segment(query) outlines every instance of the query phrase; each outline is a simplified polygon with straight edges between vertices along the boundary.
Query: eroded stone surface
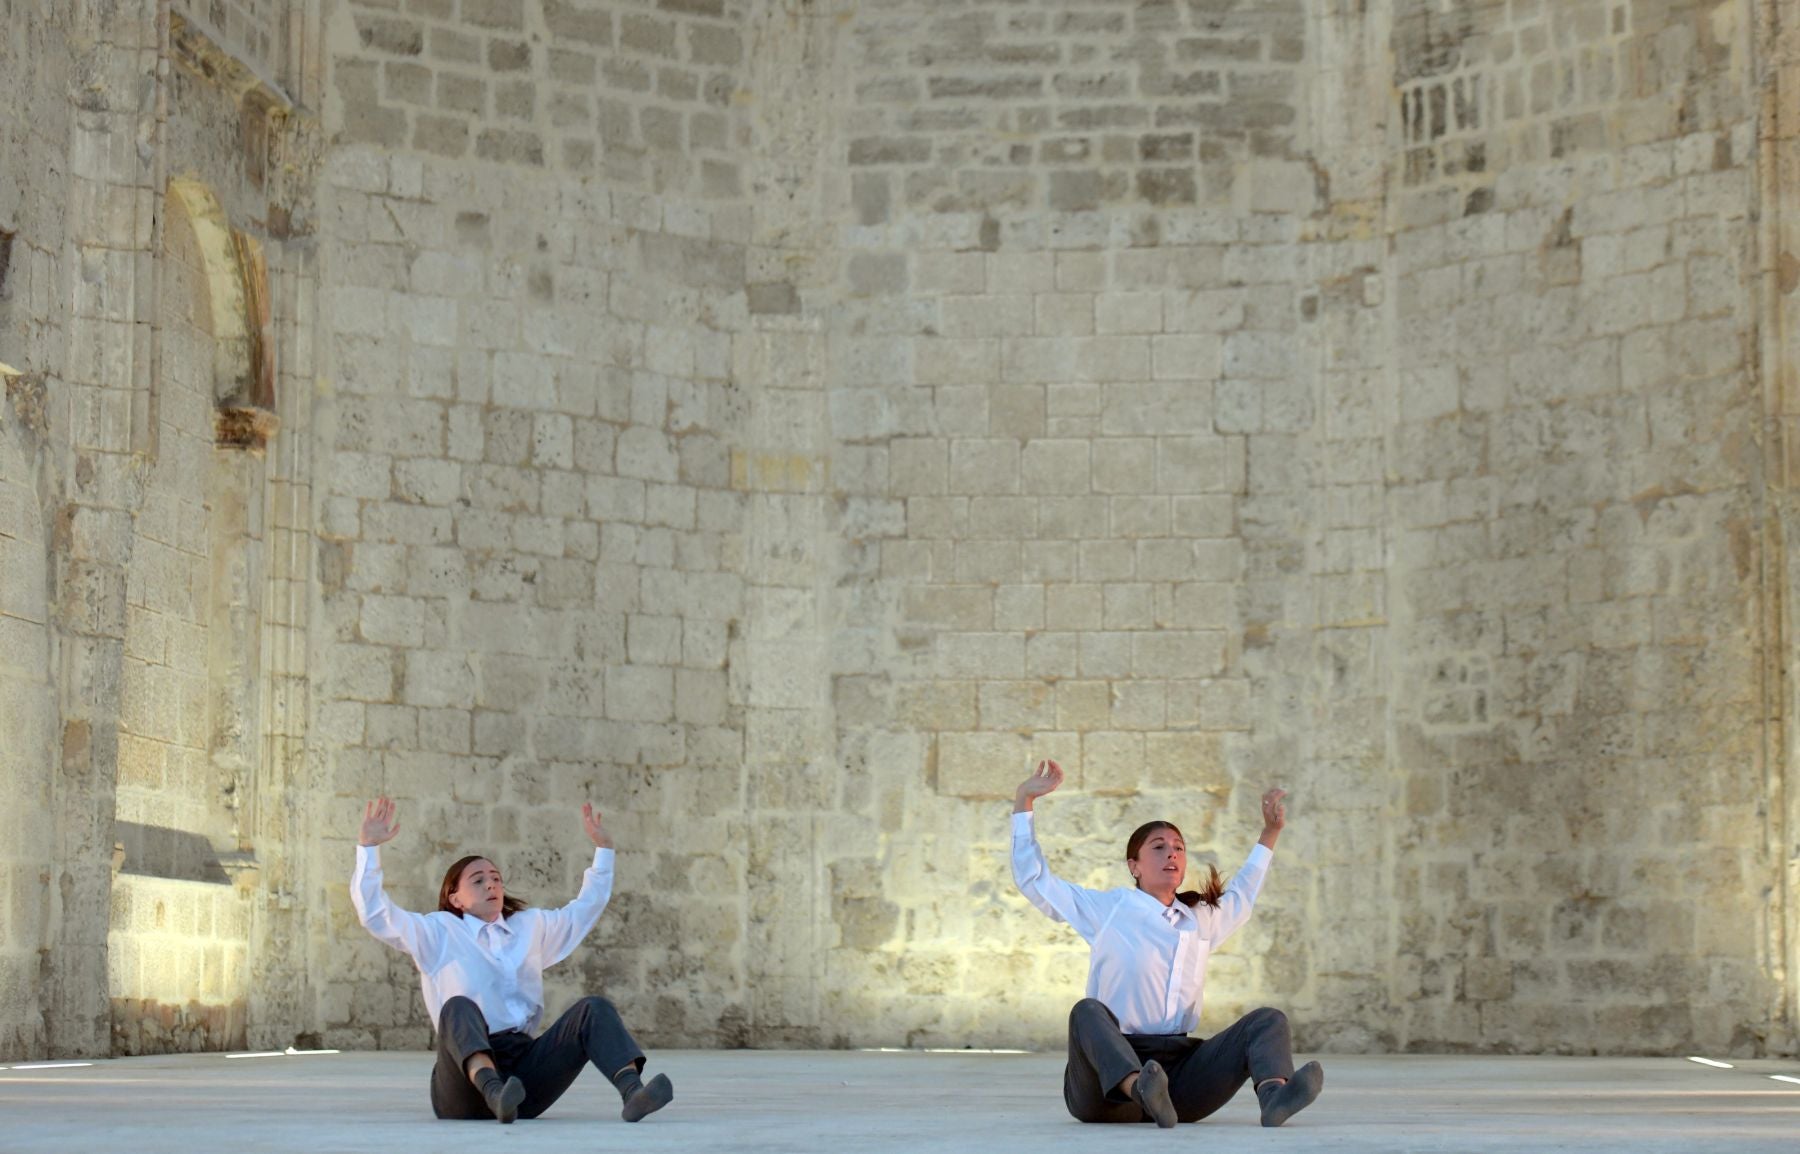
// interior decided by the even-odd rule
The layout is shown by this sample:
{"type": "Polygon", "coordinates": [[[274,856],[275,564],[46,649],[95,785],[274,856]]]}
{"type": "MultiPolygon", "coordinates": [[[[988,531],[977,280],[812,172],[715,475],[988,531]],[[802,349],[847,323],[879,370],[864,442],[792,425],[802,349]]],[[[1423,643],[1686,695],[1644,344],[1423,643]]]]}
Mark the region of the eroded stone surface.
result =
{"type": "Polygon", "coordinates": [[[1208,1014],[1281,1004],[1308,1046],[1336,1049],[1791,1052],[1794,1038],[1791,754],[1783,625],[1792,332],[1791,48],[1750,0],[1602,5],[1017,4],[392,0],[178,2],[158,130],[156,4],[102,6],[12,5],[0,46],[0,228],[15,235],[0,304],[0,360],[17,368],[0,428],[0,618],[7,732],[0,784],[27,801],[0,864],[0,1055],[130,1052],[299,1041],[414,1049],[429,1038],[410,965],[357,928],[343,886],[362,801],[395,795],[405,831],[386,859],[395,897],[428,908],[442,867],[465,848],[493,854],[533,901],[570,894],[585,858],[575,810],[600,803],[622,846],[618,895],[589,947],[552,976],[552,997],[604,991],[656,1045],[1053,1044],[1084,951],[1010,890],[1004,800],[1033,757],[1057,756],[1071,782],[1041,813],[1052,863],[1086,884],[1117,884],[1125,833],[1151,815],[1177,818],[1201,856],[1231,869],[1255,836],[1255,795],[1285,784],[1293,813],[1257,917],[1214,962],[1208,1014]],[[201,183],[267,256],[278,431],[261,456],[216,443],[207,385],[223,352],[205,265],[159,194],[174,177],[201,183]]]}

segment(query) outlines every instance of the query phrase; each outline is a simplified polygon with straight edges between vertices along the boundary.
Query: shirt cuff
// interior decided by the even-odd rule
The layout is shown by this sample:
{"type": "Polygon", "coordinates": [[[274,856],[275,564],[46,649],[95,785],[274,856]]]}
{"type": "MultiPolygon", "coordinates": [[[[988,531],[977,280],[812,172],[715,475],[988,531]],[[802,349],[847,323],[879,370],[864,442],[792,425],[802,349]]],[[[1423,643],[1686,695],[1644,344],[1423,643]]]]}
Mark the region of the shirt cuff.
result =
{"type": "Polygon", "coordinates": [[[611,868],[614,858],[614,849],[607,847],[596,847],[592,867],[596,869],[605,867],[611,868]]]}
{"type": "Polygon", "coordinates": [[[1246,861],[1246,865],[1256,867],[1266,867],[1272,859],[1272,850],[1258,841],[1251,849],[1246,861]]]}
{"type": "Polygon", "coordinates": [[[379,846],[364,846],[359,843],[356,848],[358,862],[366,864],[377,864],[379,860],[379,846]]]}
{"type": "Polygon", "coordinates": [[[1033,813],[1029,811],[1021,811],[1011,814],[1011,825],[1014,836],[1031,836],[1034,831],[1033,813]]]}

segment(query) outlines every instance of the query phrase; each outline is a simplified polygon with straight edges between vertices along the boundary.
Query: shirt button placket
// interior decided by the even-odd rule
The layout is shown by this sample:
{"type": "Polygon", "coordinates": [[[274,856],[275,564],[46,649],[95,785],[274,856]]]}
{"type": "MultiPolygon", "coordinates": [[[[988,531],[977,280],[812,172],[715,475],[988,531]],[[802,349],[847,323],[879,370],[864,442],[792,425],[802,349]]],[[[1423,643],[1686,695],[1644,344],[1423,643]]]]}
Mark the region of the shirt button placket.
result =
{"type": "Polygon", "coordinates": [[[1180,1006],[1181,986],[1181,978],[1183,971],[1183,961],[1188,942],[1187,935],[1180,934],[1173,909],[1171,909],[1171,926],[1177,930],[1177,941],[1172,961],[1165,1007],[1165,1015],[1171,1022],[1177,1018],[1180,1006]]]}

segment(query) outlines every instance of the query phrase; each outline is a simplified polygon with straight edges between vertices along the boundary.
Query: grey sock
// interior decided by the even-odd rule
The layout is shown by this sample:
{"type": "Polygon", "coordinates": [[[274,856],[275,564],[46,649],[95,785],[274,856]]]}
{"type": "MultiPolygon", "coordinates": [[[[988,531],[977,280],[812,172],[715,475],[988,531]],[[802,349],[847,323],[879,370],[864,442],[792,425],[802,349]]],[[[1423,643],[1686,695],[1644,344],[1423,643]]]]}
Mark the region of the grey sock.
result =
{"type": "Polygon", "coordinates": [[[667,1105],[673,1098],[672,1083],[666,1075],[660,1073],[641,1085],[626,1098],[621,1115],[626,1122],[635,1122],[667,1105]]]}
{"type": "Polygon", "coordinates": [[[622,1102],[629,1100],[643,1085],[638,1068],[632,1064],[614,1075],[613,1081],[616,1089],[620,1095],[622,1102]]]}
{"type": "Polygon", "coordinates": [[[1261,1109],[1261,1124],[1265,1127],[1278,1127],[1317,1098],[1322,1088],[1323,1072],[1318,1062],[1314,1061],[1304,1065],[1283,1084],[1265,1083],[1256,1089],[1261,1109]]]}
{"type": "Polygon", "coordinates": [[[525,1090],[521,1081],[515,1077],[502,1079],[494,1068],[484,1068],[477,1074],[475,1083],[490,1110],[498,1121],[504,1124],[513,1122],[517,1116],[519,1106],[525,1098],[525,1090]]]}
{"type": "Polygon", "coordinates": [[[1177,1123],[1177,1115],[1169,1096],[1167,1075],[1158,1062],[1152,1059],[1146,1062],[1132,1088],[1131,1095],[1143,1111],[1161,1128],[1173,1128],[1177,1123]]]}

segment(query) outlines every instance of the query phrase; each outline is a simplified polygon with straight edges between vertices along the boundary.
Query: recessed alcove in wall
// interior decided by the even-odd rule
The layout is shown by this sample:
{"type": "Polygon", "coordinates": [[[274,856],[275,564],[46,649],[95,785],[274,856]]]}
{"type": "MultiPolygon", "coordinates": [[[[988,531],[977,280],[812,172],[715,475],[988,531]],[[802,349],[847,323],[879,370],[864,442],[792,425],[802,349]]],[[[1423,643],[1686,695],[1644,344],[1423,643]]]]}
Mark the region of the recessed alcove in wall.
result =
{"type": "Polygon", "coordinates": [[[169,184],[158,319],[163,337],[153,407],[157,430],[127,578],[115,836],[125,851],[113,884],[108,966],[115,1052],[138,1053],[241,1045],[248,989],[248,946],[254,786],[263,730],[261,669],[266,461],[261,451],[276,426],[266,267],[259,242],[231,224],[213,188],[196,178],[178,178],[169,184]]]}
{"type": "Polygon", "coordinates": [[[212,396],[217,409],[216,440],[221,445],[261,449],[276,427],[274,383],[275,377],[267,266],[260,242],[231,225],[214,192],[205,183],[190,179],[171,180],[168,195],[170,229],[184,229],[198,267],[190,285],[194,318],[213,339],[212,396]]]}

